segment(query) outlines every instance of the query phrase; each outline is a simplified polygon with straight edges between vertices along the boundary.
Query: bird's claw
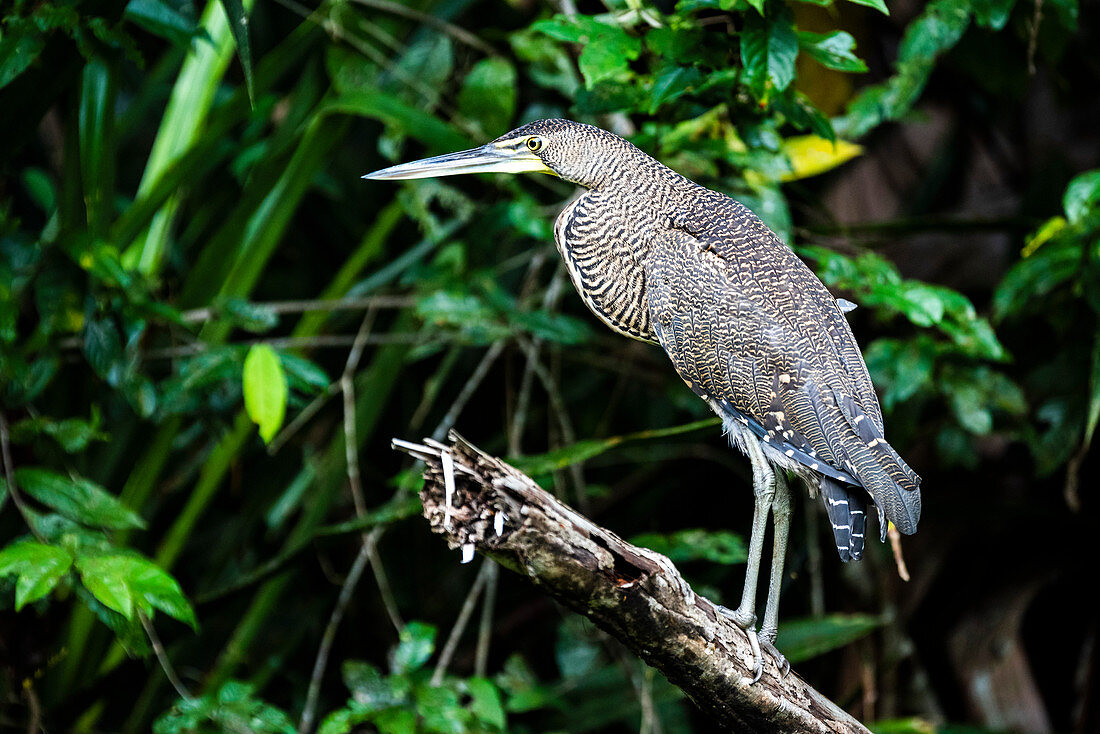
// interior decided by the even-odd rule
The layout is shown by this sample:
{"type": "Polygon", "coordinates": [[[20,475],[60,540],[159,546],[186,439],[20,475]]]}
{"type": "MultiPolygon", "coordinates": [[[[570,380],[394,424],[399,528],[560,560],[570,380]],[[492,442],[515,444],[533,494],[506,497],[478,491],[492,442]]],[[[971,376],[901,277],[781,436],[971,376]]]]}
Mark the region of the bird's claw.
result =
{"type": "Polygon", "coordinates": [[[779,676],[782,680],[790,673],[791,667],[790,663],[783,654],[779,652],[777,648],[769,641],[761,639],[760,644],[762,649],[772,656],[779,670],[779,676]]]}

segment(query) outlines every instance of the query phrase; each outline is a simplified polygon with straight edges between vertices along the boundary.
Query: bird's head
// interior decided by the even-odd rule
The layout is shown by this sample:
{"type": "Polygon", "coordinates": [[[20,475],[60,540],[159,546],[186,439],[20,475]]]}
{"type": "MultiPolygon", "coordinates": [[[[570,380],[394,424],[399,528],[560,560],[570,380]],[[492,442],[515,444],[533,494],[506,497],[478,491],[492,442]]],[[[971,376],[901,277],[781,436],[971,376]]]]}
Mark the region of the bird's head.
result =
{"type": "Polygon", "coordinates": [[[506,173],[536,172],[550,174],[589,188],[595,188],[605,181],[613,168],[611,164],[616,156],[641,154],[634,146],[618,136],[594,126],[562,119],[549,119],[532,122],[518,128],[481,147],[397,165],[365,175],[366,179],[414,179],[473,173],[501,172],[506,173]]]}

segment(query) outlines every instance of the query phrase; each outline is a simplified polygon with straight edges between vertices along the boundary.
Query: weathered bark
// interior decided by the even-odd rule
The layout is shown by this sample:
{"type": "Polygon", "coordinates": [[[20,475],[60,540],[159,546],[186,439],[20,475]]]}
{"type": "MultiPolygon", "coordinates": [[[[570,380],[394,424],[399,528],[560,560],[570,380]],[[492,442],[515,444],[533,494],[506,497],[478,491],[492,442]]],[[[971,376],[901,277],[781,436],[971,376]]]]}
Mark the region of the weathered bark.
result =
{"type": "Polygon", "coordinates": [[[585,518],[537,486],[531,479],[498,459],[488,456],[452,432],[449,446],[425,439],[427,446],[395,440],[393,446],[424,461],[426,482],[420,496],[432,530],[445,536],[449,545],[470,554],[475,549],[527,578],[565,606],[585,616],[662,673],[723,728],[745,732],[869,732],[863,726],[792,672],[782,679],[774,662],[767,657],[763,679],[752,685],[752,651],[746,634],[716,610],[714,603],[694,594],[667,557],[631,545],[585,518]]]}

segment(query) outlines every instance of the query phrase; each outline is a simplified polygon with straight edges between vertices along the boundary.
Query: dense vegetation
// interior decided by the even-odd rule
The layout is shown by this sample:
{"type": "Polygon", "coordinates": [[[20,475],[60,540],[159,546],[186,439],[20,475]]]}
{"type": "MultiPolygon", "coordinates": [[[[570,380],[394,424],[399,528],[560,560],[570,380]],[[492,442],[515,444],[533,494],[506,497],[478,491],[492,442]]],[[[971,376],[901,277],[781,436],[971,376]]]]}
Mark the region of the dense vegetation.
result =
{"type": "Polygon", "coordinates": [[[890,546],[874,544],[863,563],[842,566],[831,553],[817,503],[799,503],[778,644],[811,682],[880,732],[952,730],[951,723],[1085,732],[1097,727],[1097,628],[1079,586],[1094,577],[1096,502],[1085,477],[1100,409],[1100,104],[1094,34],[1079,24],[1077,0],[906,0],[695,0],[544,5],[477,0],[339,0],[324,3],[161,0],[14,0],[0,18],[0,730],[101,731],[708,731],[707,725],[677,691],[590,626],[480,559],[463,567],[417,516],[417,469],[389,450],[389,437],[443,436],[452,426],[486,450],[509,458],[598,522],[672,556],[702,594],[731,601],[739,590],[749,516],[748,468],[657,350],[604,331],[574,296],[551,244],[553,218],[574,190],[551,177],[480,177],[400,183],[362,182],[359,175],[394,162],[472,146],[533,118],[565,116],[609,127],[691,178],[741,199],[792,245],[834,292],[860,304],[850,316],[881,396],[890,440],[925,478],[922,530],[900,548],[912,579],[902,584],[890,546]],[[992,667],[1007,698],[973,693],[992,667]]]}

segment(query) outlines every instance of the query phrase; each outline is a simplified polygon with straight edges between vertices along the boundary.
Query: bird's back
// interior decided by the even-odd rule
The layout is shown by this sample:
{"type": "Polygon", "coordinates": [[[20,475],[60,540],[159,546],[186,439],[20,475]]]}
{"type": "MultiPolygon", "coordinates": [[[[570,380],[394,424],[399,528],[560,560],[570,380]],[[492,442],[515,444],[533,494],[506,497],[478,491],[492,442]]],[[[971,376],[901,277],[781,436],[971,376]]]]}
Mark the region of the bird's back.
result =
{"type": "Polygon", "coordinates": [[[811,469],[827,478],[864,487],[891,521],[905,534],[915,531],[920,509],[919,478],[884,440],[881,410],[858,346],[837,301],[804,263],[741,203],[716,192],[698,187],[669,210],[668,229],[652,241],[645,261],[647,294],[654,330],[683,379],[701,396],[760,435],[773,459],[799,470],[811,469]]]}

